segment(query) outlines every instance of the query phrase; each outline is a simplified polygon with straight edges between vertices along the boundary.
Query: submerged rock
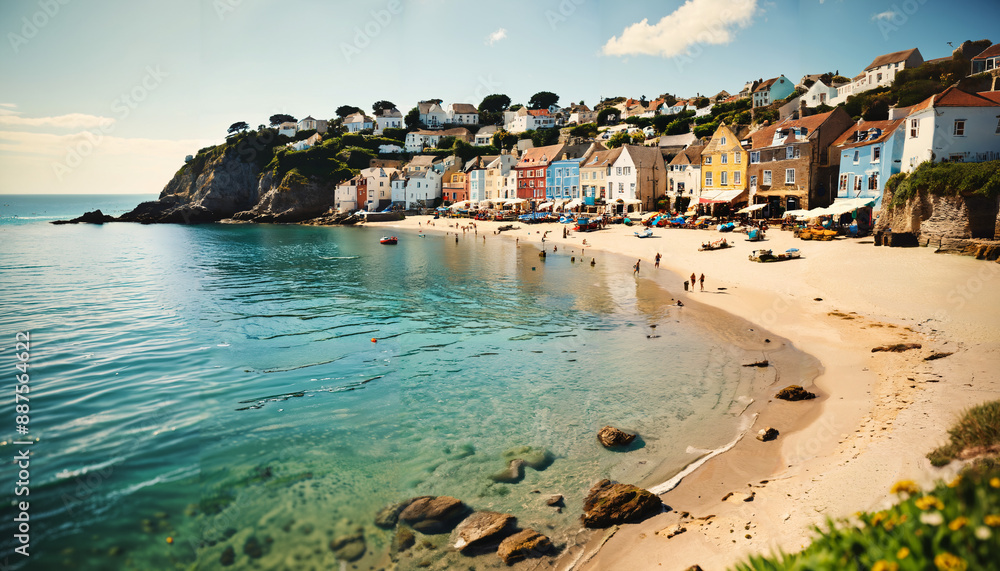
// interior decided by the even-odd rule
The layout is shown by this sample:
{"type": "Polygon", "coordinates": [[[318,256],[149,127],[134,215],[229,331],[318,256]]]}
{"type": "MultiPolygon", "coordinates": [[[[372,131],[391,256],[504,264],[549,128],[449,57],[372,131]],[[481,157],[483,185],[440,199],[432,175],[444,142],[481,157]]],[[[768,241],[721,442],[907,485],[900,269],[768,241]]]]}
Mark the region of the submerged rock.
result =
{"type": "Polygon", "coordinates": [[[243,548],[243,552],[251,558],[257,559],[263,556],[263,549],[261,543],[255,536],[251,535],[246,541],[243,548]]]}
{"type": "Polygon", "coordinates": [[[791,385],[780,390],[775,396],[779,399],[791,401],[797,401],[817,398],[815,394],[804,389],[798,385],[791,385]]]}
{"type": "Polygon", "coordinates": [[[630,523],[640,521],[660,512],[663,505],[659,497],[646,490],[628,484],[614,483],[606,479],[597,483],[589,492],[584,503],[584,513],[581,518],[585,527],[592,528],[602,528],[621,523],[630,523]]]}
{"type": "Polygon", "coordinates": [[[393,539],[392,548],[392,553],[401,553],[407,550],[415,544],[415,533],[407,527],[400,525],[393,539]]]}
{"type": "Polygon", "coordinates": [[[602,428],[599,432],[597,436],[602,445],[606,447],[627,446],[635,439],[636,435],[625,432],[609,425],[602,428]]]}
{"type": "Polygon", "coordinates": [[[490,476],[490,479],[499,483],[516,483],[521,481],[524,477],[524,468],[525,462],[520,459],[514,459],[509,462],[507,469],[496,473],[490,476]]]}
{"type": "Polygon", "coordinates": [[[499,545],[497,553],[505,564],[510,565],[530,557],[539,557],[551,552],[553,547],[549,538],[531,529],[526,529],[504,539],[499,545]]]}
{"type": "Polygon", "coordinates": [[[564,506],[564,497],[560,494],[555,494],[546,499],[546,505],[554,507],[564,506]]]}
{"type": "Polygon", "coordinates": [[[492,543],[497,542],[512,531],[516,521],[514,515],[488,511],[480,511],[474,513],[459,523],[455,530],[453,539],[454,547],[464,553],[476,550],[492,543]]]}
{"type": "Polygon", "coordinates": [[[345,561],[355,561],[361,558],[364,554],[366,550],[366,545],[364,535],[361,531],[353,534],[336,538],[329,542],[329,547],[334,553],[337,559],[345,561]]]}
{"type": "Polygon", "coordinates": [[[776,439],[779,434],[778,430],[771,427],[761,428],[756,437],[759,440],[765,442],[771,441],[776,439]]]}
{"type": "Polygon", "coordinates": [[[375,525],[381,528],[388,529],[395,527],[398,521],[399,514],[410,504],[412,500],[408,500],[385,506],[376,513],[374,521],[375,525]]]}
{"type": "Polygon", "coordinates": [[[220,557],[220,564],[223,566],[231,566],[235,561],[235,552],[234,548],[230,545],[225,548],[222,553],[220,557]]]}
{"type": "Polygon", "coordinates": [[[543,471],[553,463],[555,458],[551,452],[545,448],[540,449],[529,446],[519,446],[507,450],[502,454],[505,460],[519,459],[523,461],[525,465],[538,471],[543,471]]]}
{"type": "Polygon", "coordinates": [[[458,499],[448,496],[421,496],[413,499],[399,515],[399,521],[408,525],[417,531],[427,534],[443,533],[451,530],[470,510],[458,499]]]}

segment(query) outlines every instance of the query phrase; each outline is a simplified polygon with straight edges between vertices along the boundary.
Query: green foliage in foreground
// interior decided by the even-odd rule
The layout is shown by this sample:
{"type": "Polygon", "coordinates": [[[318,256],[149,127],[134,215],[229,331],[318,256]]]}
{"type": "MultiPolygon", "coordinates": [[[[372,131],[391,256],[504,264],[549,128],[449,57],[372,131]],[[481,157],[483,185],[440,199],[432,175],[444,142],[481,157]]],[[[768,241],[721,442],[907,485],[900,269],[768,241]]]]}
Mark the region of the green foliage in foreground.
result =
{"type": "Polygon", "coordinates": [[[936,195],[980,195],[992,198],[1000,193],[1000,160],[977,163],[938,163],[924,162],[908,175],[904,173],[896,173],[886,182],[886,190],[893,193],[891,207],[898,207],[921,192],[925,192],[936,195]]]}
{"type": "Polygon", "coordinates": [[[884,511],[860,514],[855,522],[827,520],[827,531],[815,527],[818,537],[803,551],[796,554],[781,554],[769,557],[753,556],[734,567],[740,571],[781,570],[845,570],[898,571],[921,570],[959,571],[995,568],[1000,558],[1000,470],[995,466],[981,465],[968,470],[952,483],[939,485],[928,493],[921,492],[912,481],[898,482],[892,489],[903,499],[902,503],[884,511]]]}
{"type": "Polygon", "coordinates": [[[972,408],[966,411],[959,420],[949,431],[950,439],[949,443],[929,453],[928,458],[934,466],[942,466],[957,458],[963,451],[978,452],[1000,452],[1000,401],[991,401],[972,408]]]}

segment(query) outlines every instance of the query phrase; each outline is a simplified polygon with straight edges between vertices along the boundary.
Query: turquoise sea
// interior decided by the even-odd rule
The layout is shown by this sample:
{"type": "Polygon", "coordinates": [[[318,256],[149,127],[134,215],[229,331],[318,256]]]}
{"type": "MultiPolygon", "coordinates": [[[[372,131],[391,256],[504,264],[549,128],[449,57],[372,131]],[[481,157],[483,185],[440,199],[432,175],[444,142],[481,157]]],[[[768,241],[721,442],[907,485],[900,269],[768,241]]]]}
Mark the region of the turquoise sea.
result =
{"type": "MultiPolygon", "coordinates": [[[[595,267],[561,251],[541,262],[535,248],[497,237],[400,234],[399,246],[379,246],[380,229],[270,225],[50,225],[50,219],[74,217],[97,207],[114,216],[153,196],[32,197],[0,195],[0,371],[4,371],[0,409],[0,489],[4,490],[1,545],[8,563],[19,569],[217,569],[232,546],[236,568],[279,569],[338,568],[329,540],[361,531],[366,555],[351,564],[362,570],[384,568],[392,533],[373,526],[373,515],[383,505],[417,495],[454,495],[474,508],[510,512],[563,547],[579,542],[581,501],[592,484],[604,477],[651,486],[735,436],[751,385],[771,382],[768,371],[741,367],[748,357],[730,337],[670,303],[670,295],[649,278],[635,279],[628,260],[598,254],[595,267]],[[15,334],[30,331],[30,497],[14,498],[18,450],[15,417],[15,334]],[[488,477],[525,454],[547,455],[552,462],[542,470],[528,469],[520,483],[496,483],[488,477]],[[30,501],[30,558],[13,553],[14,499],[30,501]],[[641,434],[629,452],[603,450],[594,434],[607,423],[641,434]],[[556,492],[566,497],[561,514],[542,501],[556,492]]],[[[426,536],[399,563],[399,568],[454,568],[462,557],[445,550],[446,536],[426,536]]],[[[461,567],[491,568],[499,563],[495,556],[481,556],[461,567]]]]}

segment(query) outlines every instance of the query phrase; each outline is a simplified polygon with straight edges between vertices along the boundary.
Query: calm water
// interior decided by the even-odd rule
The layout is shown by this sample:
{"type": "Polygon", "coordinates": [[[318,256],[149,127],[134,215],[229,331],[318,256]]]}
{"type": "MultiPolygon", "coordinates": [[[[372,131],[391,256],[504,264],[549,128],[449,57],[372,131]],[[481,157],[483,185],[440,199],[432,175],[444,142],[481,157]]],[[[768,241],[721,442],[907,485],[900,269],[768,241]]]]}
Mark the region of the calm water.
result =
{"type": "MultiPolygon", "coordinates": [[[[257,568],[335,568],[329,540],[362,528],[369,553],[357,568],[378,567],[392,535],[372,525],[373,513],[385,504],[416,495],[453,495],[477,509],[508,511],[561,544],[574,542],[583,495],[599,477],[646,483],[655,469],[678,470],[705,451],[731,440],[739,421],[732,413],[759,371],[740,367],[743,352],[687,319],[652,282],[632,278],[628,261],[599,256],[596,268],[557,254],[540,263],[536,250],[497,238],[402,235],[399,246],[380,246],[376,229],[233,225],[182,226],[125,224],[52,226],[44,220],[76,216],[95,207],[116,215],[141,199],[98,197],[89,201],[0,196],[0,366],[7,370],[0,414],[0,450],[10,459],[17,453],[13,402],[14,334],[31,331],[30,437],[35,439],[30,471],[31,569],[130,569],[219,568],[224,549],[234,547],[237,568],[249,564],[242,547],[252,535],[264,548],[257,568]],[[550,453],[554,460],[545,470],[528,469],[520,484],[494,483],[488,476],[503,469],[520,446],[550,453]],[[603,450],[594,435],[608,423],[641,433],[641,442],[628,454],[603,450]],[[541,501],[551,493],[564,494],[567,507],[560,515],[541,501]]],[[[454,566],[443,550],[418,545],[403,567],[425,561],[435,568],[454,566]]],[[[3,504],[3,554],[12,553],[12,505],[3,504]]],[[[13,464],[4,463],[0,477],[9,500],[16,475],[13,464]]],[[[439,547],[447,537],[429,537],[439,547]]],[[[476,559],[487,567],[499,560],[476,559]]]]}

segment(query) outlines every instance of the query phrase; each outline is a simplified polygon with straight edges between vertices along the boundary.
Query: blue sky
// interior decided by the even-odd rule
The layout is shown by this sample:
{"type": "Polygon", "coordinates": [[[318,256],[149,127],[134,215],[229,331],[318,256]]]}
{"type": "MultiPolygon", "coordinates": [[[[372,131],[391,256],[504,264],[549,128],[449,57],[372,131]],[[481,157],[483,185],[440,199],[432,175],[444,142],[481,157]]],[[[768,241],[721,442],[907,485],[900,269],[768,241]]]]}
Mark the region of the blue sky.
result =
{"type": "Polygon", "coordinates": [[[166,2],[55,0],[6,0],[0,4],[0,159],[0,193],[158,193],[189,153],[223,140],[227,126],[243,119],[255,127],[277,112],[328,119],[342,103],[369,109],[378,98],[393,101],[404,113],[422,98],[477,104],[488,93],[501,92],[522,103],[538,90],[556,91],[563,103],[582,100],[592,106],[603,96],[655,97],[666,92],[682,96],[739,90],[747,80],[784,75],[796,81],[804,74],[834,71],[853,77],[879,54],[918,47],[925,59],[948,56],[952,47],[967,39],[1000,41],[1000,3],[993,1],[889,0],[644,0],[617,2],[593,0],[550,0],[491,2],[464,0],[287,1],[245,0],[174,0],[166,2]]]}

